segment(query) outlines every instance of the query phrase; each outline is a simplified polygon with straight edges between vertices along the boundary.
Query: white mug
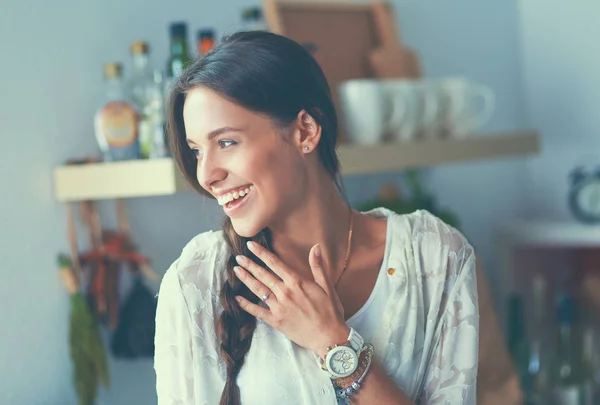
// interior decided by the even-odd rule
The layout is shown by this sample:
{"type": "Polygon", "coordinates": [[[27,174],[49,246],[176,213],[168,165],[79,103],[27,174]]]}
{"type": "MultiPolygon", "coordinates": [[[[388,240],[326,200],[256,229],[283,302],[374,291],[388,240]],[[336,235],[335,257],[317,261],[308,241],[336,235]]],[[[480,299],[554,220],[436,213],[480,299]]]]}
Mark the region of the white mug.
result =
{"type": "Polygon", "coordinates": [[[390,132],[391,128],[397,127],[404,117],[404,111],[400,106],[394,109],[390,100],[389,95],[380,81],[372,79],[353,79],[341,83],[338,89],[341,114],[345,124],[346,131],[350,141],[355,144],[370,145],[381,143],[390,132]]]}
{"type": "Polygon", "coordinates": [[[439,95],[442,108],[442,118],[443,126],[446,131],[451,137],[462,138],[467,137],[487,123],[492,116],[495,109],[495,95],[492,89],[488,86],[476,83],[472,83],[467,78],[450,78],[437,80],[437,86],[439,90],[439,95]]]}
{"type": "Polygon", "coordinates": [[[422,110],[420,105],[422,96],[419,84],[415,81],[403,79],[388,79],[381,82],[384,86],[391,104],[391,114],[389,128],[391,138],[401,141],[410,141],[416,138],[420,125],[422,110]]]}
{"type": "Polygon", "coordinates": [[[440,101],[438,90],[436,85],[426,80],[416,82],[416,85],[419,90],[420,97],[419,100],[419,118],[418,137],[424,139],[438,138],[442,127],[440,101]]]}

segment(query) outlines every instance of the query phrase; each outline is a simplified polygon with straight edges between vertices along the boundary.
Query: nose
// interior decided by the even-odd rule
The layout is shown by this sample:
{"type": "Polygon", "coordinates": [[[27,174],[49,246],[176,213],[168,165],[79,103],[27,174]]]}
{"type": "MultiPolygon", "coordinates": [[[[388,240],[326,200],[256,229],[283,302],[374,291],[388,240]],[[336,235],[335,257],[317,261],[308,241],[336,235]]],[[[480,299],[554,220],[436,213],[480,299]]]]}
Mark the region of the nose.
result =
{"type": "Polygon", "coordinates": [[[223,180],[227,177],[227,172],[212,154],[205,153],[202,158],[198,160],[197,171],[197,179],[200,185],[206,190],[210,192],[215,184],[223,180]]]}

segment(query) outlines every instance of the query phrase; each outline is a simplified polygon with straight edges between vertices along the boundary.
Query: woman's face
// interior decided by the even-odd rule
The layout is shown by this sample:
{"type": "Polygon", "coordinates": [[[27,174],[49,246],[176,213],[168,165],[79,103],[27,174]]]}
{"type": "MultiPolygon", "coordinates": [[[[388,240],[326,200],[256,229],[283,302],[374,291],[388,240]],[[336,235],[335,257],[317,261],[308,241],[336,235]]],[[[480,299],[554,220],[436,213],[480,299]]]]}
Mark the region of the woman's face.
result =
{"type": "Polygon", "coordinates": [[[302,153],[302,146],[296,141],[292,131],[288,134],[279,133],[269,118],[243,108],[205,87],[196,87],[188,93],[184,105],[183,116],[187,141],[197,158],[197,178],[200,185],[215,197],[231,220],[235,231],[241,236],[252,237],[301,203],[303,191],[306,187],[306,162],[302,153]]]}

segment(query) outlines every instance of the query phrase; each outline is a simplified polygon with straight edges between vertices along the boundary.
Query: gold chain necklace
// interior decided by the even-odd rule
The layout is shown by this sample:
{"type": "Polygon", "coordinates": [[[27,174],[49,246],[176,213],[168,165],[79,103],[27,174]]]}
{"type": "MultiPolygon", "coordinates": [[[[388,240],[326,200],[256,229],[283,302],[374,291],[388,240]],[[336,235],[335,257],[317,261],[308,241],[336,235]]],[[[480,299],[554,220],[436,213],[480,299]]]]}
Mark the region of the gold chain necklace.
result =
{"type": "Polygon", "coordinates": [[[354,218],[352,207],[350,210],[350,222],[349,229],[347,246],[345,258],[340,275],[339,275],[338,279],[334,284],[334,288],[338,284],[346,269],[349,261],[349,257],[351,252],[353,230],[353,226],[354,218]]]}

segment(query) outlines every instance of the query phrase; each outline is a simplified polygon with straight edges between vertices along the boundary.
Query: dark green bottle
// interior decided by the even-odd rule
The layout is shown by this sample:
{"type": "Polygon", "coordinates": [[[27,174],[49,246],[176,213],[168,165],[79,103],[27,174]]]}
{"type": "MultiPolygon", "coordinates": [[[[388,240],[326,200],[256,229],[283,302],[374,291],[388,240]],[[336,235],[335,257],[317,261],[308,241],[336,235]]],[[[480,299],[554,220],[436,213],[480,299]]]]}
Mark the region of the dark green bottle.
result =
{"type": "Polygon", "coordinates": [[[183,22],[175,22],[170,25],[170,56],[167,65],[167,75],[169,79],[173,79],[180,75],[189,64],[191,61],[188,44],[187,35],[187,24],[183,22]]]}
{"type": "Polygon", "coordinates": [[[508,298],[507,307],[508,305],[508,329],[507,344],[515,367],[518,373],[525,405],[533,405],[533,401],[531,397],[532,387],[532,379],[529,370],[529,360],[531,351],[525,330],[525,324],[524,303],[522,297],[516,294],[511,294],[508,298]]]}

